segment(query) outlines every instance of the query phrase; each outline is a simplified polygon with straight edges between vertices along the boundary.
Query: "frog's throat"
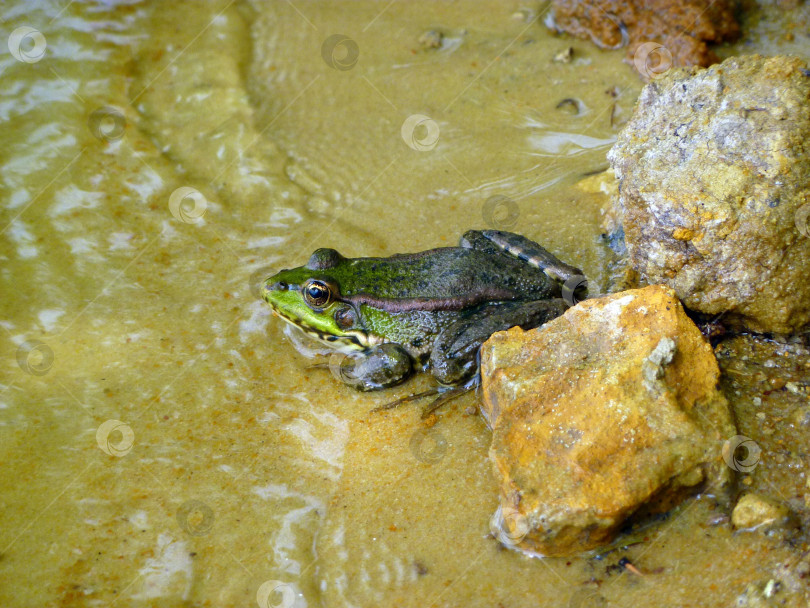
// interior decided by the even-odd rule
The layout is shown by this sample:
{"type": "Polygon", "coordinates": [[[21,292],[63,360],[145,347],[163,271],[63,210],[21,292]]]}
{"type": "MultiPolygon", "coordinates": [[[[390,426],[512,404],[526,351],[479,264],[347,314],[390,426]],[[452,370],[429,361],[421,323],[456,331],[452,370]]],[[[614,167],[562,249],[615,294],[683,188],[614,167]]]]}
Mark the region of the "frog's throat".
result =
{"type": "Polygon", "coordinates": [[[277,309],[273,309],[273,312],[280,318],[310,336],[333,348],[345,348],[353,350],[362,350],[385,342],[387,341],[379,336],[358,330],[348,331],[341,335],[331,334],[311,326],[300,319],[294,319],[285,315],[284,313],[277,309]]]}

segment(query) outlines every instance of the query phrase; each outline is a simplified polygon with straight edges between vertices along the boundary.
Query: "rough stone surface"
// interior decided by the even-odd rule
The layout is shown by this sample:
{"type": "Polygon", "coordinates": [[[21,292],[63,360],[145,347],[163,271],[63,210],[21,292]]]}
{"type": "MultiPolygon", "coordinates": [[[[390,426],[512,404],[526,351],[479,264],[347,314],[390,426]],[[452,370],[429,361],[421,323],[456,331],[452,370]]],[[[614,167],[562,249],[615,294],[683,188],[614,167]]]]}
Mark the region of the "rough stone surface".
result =
{"type": "Polygon", "coordinates": [[[740,497],[732,513],[732,524],[739,529],[751,529],[765,527],[770,528],[786,524],[789,518],[790,512],[786,506],[770,498],[754,493],[748,493],[740,497]]]}
{"type": "Polygon", "coordinates": [[[675,67],[696,65],[707,66],[719,60],[706,43],[737,39],[741,30],[734,16],[734,3],[729,0],[688,0],[681,2],[670,0],[633,0],[629,1],[609,0],[555,0],[553,4],[554,28],[582,38],[589,39],[602,48],[618,48],[628,45],[628,62],[640,68],[639,73],[646,78],[644,62],[634,61],[639,45],[653,41],[665,47],[668,56],[665,60],[675,67]]]}
{"type": "Polygon", "coordinates": [[[567,555],[595,548],[611,540],[624,521],[633,514],[666,510],[686,495],[703,488],[721,491],[732,474],[721,458],[723,441],[737,434],[724,396],[715,388],[720,374],[712,351],[669,288],[652,286],[585,301],[537,330],[524,331],[518,328],[494,334],[482,347],[483,410],[494,430],[490,454],[500,486],[501,506],[493,519],[495,535],[504,543],[538,555],[567,555]]]}
{"type": "Polygon", "coordinates": [[[675,69],[644,87],[632,117],[607,156],[620,181],[618,202],[630,263],[645,284],[661,283],[671,285],[687,307],[707,314],[731,313],[726,319],[737,319],[756,332],[792,333],[810,322],[810,166],[810,70],[798,58],[747,56],[731,58],[706,70],[695,68],[675,69]]]}

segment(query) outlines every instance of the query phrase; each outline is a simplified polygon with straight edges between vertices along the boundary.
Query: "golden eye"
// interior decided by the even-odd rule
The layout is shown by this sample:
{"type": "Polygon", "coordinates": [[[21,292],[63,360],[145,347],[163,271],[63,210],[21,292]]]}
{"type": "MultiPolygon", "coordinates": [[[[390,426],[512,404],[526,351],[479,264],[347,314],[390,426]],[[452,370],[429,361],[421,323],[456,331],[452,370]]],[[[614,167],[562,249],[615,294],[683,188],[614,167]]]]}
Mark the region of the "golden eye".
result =
{"type": "Polygon", "coordinates": [[[302,291],[305,302],[311,307],[320,308],[325,306],[330,301],[331,295],[331,291],[328,285],[322,281],[314,279],[310,279],[302,286],[302,291]]]}

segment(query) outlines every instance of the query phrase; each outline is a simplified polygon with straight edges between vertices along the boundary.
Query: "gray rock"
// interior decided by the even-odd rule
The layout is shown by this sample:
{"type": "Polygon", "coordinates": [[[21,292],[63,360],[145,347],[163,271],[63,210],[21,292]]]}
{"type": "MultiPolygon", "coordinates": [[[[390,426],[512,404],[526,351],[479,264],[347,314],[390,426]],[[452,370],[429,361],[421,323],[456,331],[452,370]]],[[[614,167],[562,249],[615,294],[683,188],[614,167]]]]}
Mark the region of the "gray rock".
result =
{"type": "Polygon", "coordinates": [[[754,331],[792,332],[810,323],[810,146],[810,71],[801,59],[788,57],[734,57],[708,69],[688,68],[672,70],[643,88],[633,116],[607,156],[619,180],[618,211],[624,230],[630,263],[643,283],[669,284],[688,308],[710,314],[728,312],[754,331]]]}

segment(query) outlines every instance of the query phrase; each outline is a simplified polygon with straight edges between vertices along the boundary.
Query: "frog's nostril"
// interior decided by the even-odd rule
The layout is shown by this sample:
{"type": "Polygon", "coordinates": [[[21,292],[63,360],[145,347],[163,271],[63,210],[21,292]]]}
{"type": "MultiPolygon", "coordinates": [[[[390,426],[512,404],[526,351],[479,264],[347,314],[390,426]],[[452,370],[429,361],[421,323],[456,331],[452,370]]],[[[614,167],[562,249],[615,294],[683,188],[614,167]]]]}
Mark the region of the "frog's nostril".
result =
{"type": "Polygon", "coordinates": [[[268,281],[262,284],[260,290],[260,294],[261,298],[269,302],[270,301],[270,297],[273,292],[284,291],[288,290],[288,285],[280,281],[271,283],[268,279],[268,281]]]}

